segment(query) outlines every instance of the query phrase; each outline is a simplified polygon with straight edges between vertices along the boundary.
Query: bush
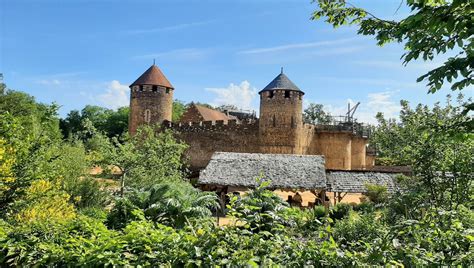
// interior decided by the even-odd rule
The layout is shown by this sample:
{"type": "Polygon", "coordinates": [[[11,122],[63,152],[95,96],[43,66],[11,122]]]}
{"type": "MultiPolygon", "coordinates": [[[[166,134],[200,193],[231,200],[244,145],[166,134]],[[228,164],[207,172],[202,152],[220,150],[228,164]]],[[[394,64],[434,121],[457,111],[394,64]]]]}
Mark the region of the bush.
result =
{"type": "Polygon", "coordinates": [[[386,186],[371,184],[366,184],[367,192],[363,195],[367,196],[368,199],[375,204],[379,204],[387,202],[388,198],[388,193],[387,188],[386,186]]]}
{"type": "Polygon", "coordinates": [[[236,196],[232,197],[228,206],[230,215],[238,219],[245,224],[243,226],[251,231],[257,233],[261,231],[282,231],[286,225],[291,224],[283,217],[284,211],[288,209],[288,203],[286,202],[273,192],[266,189],[269,186],[270,182],[257,179],[258,187],[240,199],[236,196]]]}
{"type": "Polygon", "coordinates": [[[93,178],[85,177],[73,181],[69,181],[66,187],[66,191],[71,195],[70,199],[74,204],[77,208],[96,207],[102,207],[106,205],[110,200],[110,194],[105,190],[103,190],[103,187],[98,180],[93,178]]]}
{"type": "Polygon", "coordinates": [[[367,202],[362,202],[353,206],[353,210],[358,212],[369,213],[373,212],[375,211],[375,207],[374,207],[373,203],[368,202],[366,201],[367,202]]]}
{"type": "Polygon", "coordinates": [[[368,213],[360,215],[356,213],[347,218],[345,218],[336,222],[333,227],[333,235],[335,240],[343,247],[347,247],[352,250],[356,250],[356,242],[363,241],[372,241],[377,238],[382,236],[383,234],[387,233],[386,227],[381,224],[375,217],[375,214],[372,213],[368,213]]]}
{"type": "Polygon", "coordinates": [[[336,220],[340,220],[349,215],[349,211],[350,212],[352,208],[350,204],[344,203],[338,203],[336,206],[331,209],[329,215],[331,219],[336,220]]]}
{"type": "Polygon", "coordinates": [[[133,221],[143,219],[143,212],[141,212],[140,208],[133,204],[129,199],[125,198],[117,198],[114,205],[112,209],[107,216],[107,220],[106,223],[109,228],[116,229],[120,229],[125,227],[129,223],[133,221]]]}

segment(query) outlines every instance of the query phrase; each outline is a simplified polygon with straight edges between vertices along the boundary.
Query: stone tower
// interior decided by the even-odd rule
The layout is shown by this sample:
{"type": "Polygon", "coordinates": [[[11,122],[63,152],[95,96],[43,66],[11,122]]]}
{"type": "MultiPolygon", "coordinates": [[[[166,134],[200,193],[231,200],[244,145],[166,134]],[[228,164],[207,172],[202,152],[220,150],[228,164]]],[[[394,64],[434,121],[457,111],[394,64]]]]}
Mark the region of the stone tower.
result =
{"type": "Polygon", "coordinates": [[[281,73],[262,90],[259,92],[260,96],[259,142],[261,153],[301,154],[300,144],[299,144],[302,127],[302,104],[304,92],[302,91],[284,74],[282,69],[281,73]]]}
{"type": "Polygon", "coordinates": [[[138,127],[143,124],[160,124],[166,120],[171,121],[172,117],[173,87],[158,67],[154,63],[150,68],[143,73],[135,82],[130,85],[131,92],[130,105],[129,128],[129,132],[131,135],[135,134],[138,127]]]}

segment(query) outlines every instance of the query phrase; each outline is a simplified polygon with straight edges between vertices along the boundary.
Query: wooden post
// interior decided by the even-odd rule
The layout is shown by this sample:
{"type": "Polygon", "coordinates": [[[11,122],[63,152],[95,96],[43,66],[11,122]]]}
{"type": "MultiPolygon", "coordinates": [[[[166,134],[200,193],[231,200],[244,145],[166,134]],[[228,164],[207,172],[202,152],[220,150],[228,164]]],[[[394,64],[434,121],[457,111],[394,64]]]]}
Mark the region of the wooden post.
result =
{"type": "Polygon", "coordinates": [[[337,193],[336,192],[332,193],[334,194],[334,205],[336,205],[337,201],[337,196],[336,198],[337,193]]]}
{"type": "Polygon", "coordinates": [[[329,213],[329,202],[326,202],[326,190],[322,190],[321,193],[321,198],[324,206],[326,210],[326,213],[329,213]]]}

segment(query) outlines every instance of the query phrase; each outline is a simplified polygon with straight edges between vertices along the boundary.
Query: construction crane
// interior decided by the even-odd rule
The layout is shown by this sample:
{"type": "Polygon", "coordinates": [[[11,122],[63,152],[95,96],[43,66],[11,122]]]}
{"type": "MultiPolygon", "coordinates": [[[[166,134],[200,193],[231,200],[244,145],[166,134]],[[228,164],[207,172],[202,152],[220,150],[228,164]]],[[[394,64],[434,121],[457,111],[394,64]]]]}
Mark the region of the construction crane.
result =
{"type": "Polygon", "coordinates": [[[351,108],[351,106],[349,102],[348,105],[348,111],[346,115],[346,121],[352,123],[353,121],[353,117],[355,112],[360,104],[360,102],[357,102],[357,104],[351,108]]]}

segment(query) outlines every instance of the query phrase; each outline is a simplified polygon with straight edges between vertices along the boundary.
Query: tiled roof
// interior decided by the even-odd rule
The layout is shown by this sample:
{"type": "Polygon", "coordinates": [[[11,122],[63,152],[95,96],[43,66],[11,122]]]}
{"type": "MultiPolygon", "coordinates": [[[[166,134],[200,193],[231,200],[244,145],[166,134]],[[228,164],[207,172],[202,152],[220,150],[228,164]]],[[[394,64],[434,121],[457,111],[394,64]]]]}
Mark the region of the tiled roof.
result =
{"type": "Polygon", "coordinates": [[[199,105],[193,104],[201,115],[203,119],[203,121],[210,121],[223,120],[227,120],[234,119],[227,116],[227,115],[219,111],[199,105]]]}
{"type": "Polygon", "coordinates": [[[392,173],[373,172],[363,171],[327,171],[328,191],[335,192],[363,193],[367,192],[366,184],[373,184],[386,186],[389,193],[394,193],[398,188],[396,182],[396,177],[400,174],[392,173]]]}
{"type": "Polygon", "coordinates": [[[274,79],[262,90],[260,92],[268,91],[278,89],[284,89],[288,90],[301,91],[282,71],[278,76],[274,79]]]}
{"type": "Polygon", "coordinates": [[[257,186],[256,179],[262,176],[264,180],[271,180],[270,188],[291,189],[326,189],[325,161],[323,156],[307,155],[271,154],[243,153],[215,152],[208,165],[200,174],[198,182],[202,184],[233,186],[240,186],[252,188],[257,186]]]}
{"type": "Polygon", "coordinates": [[[143,73],[136,81],[131,84],[131,86],[140,85],[156,85],[165,87],[170,88],[174,88],[167,79],[162,72],[156,65],[153,65],[143,73]]]}

